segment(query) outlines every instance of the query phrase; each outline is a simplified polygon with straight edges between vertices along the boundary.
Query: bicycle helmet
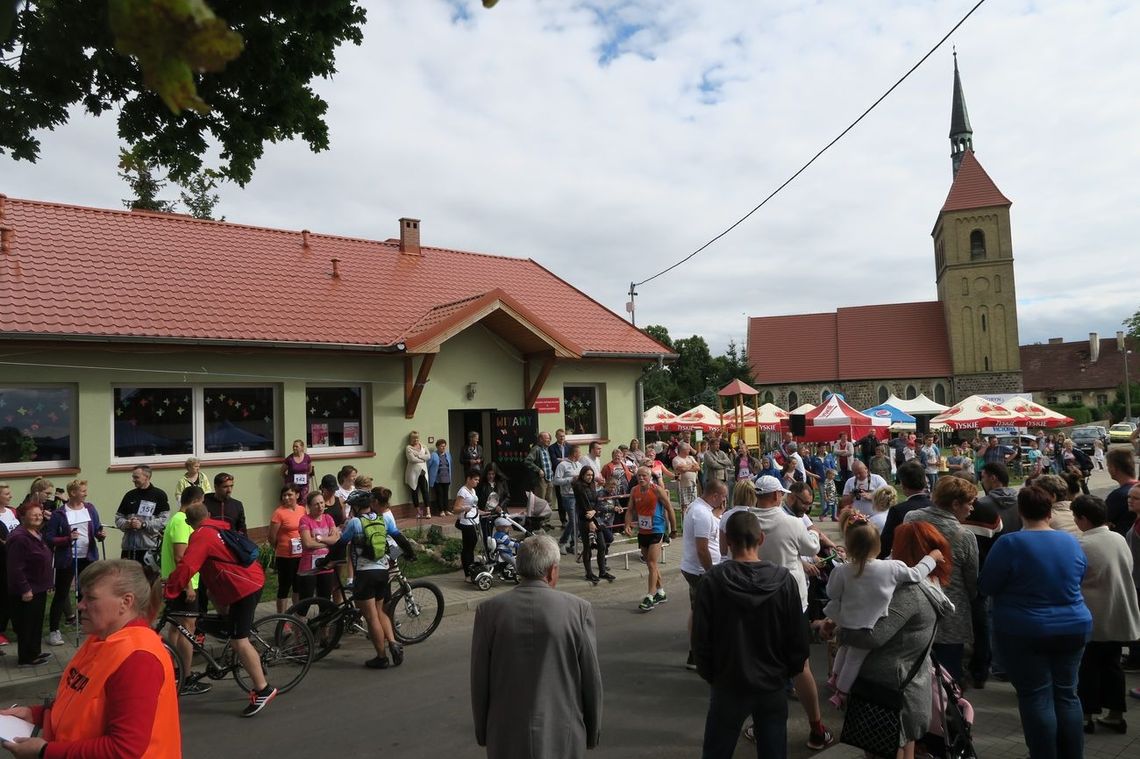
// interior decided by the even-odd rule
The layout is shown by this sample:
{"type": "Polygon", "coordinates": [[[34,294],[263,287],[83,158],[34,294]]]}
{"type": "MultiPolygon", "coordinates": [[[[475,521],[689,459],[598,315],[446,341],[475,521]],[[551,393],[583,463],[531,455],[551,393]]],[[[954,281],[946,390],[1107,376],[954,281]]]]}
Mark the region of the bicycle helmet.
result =
{"type": "Polygon", "coordinates": [[[372,495],[370,491],[364,490],[354,490],[348,496],[346,500],[347,505],[354,511],[358,511],[371,507],[372,501],[372,495]]]}

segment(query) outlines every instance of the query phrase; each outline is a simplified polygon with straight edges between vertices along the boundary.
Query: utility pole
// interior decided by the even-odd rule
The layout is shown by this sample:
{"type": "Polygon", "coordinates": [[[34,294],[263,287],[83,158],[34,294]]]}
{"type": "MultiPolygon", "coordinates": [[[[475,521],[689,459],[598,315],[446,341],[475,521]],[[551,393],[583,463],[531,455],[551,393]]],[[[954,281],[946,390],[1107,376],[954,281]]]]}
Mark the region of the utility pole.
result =
{"type": "Polygon", "coordinates": [[[631,325],[636,327],[635,310],[636,287],[635,283],[631,282],[629,290],[629,299],[626,304],[626,309],[630,316],[631,325]]]}
{"type": "Polygon", "coordinates": [[[1129,375],[1129,358],[1131,351],[1128,350],[1127,343],[1127,335],[1122,331],[1117,331],[1118,347],[1123,356],[1124,362],[1124,383],[1125,405],[1125,420],[1129,422],[1132,418],[1131,399],[1131,391],[1129,375]]]}

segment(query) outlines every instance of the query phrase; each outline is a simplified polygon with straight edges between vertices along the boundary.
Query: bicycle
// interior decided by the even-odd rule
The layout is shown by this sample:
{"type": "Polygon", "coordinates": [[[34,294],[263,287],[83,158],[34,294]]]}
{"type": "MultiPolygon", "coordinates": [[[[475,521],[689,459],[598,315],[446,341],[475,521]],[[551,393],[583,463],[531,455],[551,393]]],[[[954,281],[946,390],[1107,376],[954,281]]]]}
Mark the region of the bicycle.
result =
{"type": "MultiPolygon", "coordinates": [[[[384,609],[392,622],[396,638],[401,644],[412,645],[426,640],[439,626],[444,612],[444,599],[441,590],[433,583],[423,580],[410,581],[403,575],[396,557],[389,556],[389,585],[398,585],[384,609]]],[[[311,597],[300,601],[287,610],[287,614],[305,620],[315,641],[316,649],[314,661],[318,661],[338,646],[345,632],[369,634],[362,612],[355,605],[350,588],[343,585],[337,572],[336,577],[342,601],[336,602],[324,597],[311,597]]]]}
{"type": "MultiPolygon", "coordinates": [[[[179,695],[185,685],[197,683],[203,679],[221,680],[232,673],[236,684],[245,692],[255,689],[253,683],[228,643],[228,616],[218,614],[172,611],[165,606],[154,628],[160,635],[167,624],[173,625],[180,635],[191,643],[194,654],[200,655],[207,663],[204,671],[184,673],[181,658],[163,636],[163,643],[174,664],[174,679],[179,695]],[[192,617],[198,620],[197,629],[225,643],[223,650],[215,656],[178,620],[192,617]]],[[[304,678],[315,658],[316,644],[310,628],[295,617],[284,614],[272,614],[253,621],[248,638],[258,652],[264,672],[280,693],[288,692],[304,678]]]]}

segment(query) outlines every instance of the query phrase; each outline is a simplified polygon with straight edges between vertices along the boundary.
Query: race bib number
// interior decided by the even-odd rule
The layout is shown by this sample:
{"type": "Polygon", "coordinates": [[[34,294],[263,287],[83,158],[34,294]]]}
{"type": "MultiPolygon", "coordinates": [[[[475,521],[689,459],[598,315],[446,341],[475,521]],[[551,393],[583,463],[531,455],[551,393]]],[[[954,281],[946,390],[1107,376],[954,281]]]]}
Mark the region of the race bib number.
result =
{"type": "Polygon", "coordinates": [[[298,537],[290,539],[290,547],[291,555],[298,556],[302,554],[303,550],[301,539],[298,537]]]}
{"type": "Polygon", "coordinates": [[[308,474],[293,474],[293,484],[300,486],[306,486],[308,482],[308,474]]]}
{"type": "Polygon", "coordinates": [[[139,504],[137,510],[136,515],[140,517],[149,518],[153,517],[156,509],[156,503],[152,501],[142,500],[139,504]]]}
{"type": "Polygon", "coordinates": [[[638,515],[638,526],[639,530],[652,531],[653,527],[653,516],[646,516],[638,515]]]}

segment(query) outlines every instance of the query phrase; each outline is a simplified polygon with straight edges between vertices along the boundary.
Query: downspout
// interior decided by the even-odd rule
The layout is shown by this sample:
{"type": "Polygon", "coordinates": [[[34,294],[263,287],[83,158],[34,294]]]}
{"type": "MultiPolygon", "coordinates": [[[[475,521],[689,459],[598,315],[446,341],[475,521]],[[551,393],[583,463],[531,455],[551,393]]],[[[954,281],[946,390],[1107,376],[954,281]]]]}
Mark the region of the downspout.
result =
{"type": "Polygon", "coordinates": [[[635,438],[639,441],[644,442],[644,393],[643,378],[639,377],[635,383],[635,438]]]}

